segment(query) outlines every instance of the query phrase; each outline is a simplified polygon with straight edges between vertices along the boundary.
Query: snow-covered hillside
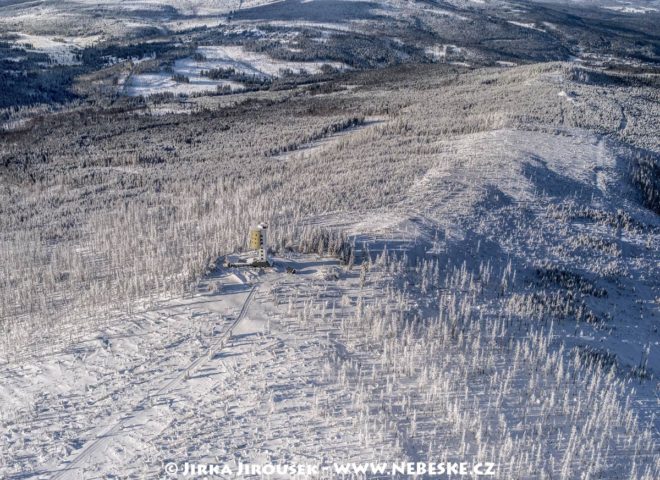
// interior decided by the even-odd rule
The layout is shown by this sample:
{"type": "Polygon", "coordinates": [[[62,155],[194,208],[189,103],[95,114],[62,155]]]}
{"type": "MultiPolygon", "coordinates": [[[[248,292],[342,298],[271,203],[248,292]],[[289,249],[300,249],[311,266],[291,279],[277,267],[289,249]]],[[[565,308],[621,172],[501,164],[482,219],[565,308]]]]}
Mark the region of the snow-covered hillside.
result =
{"type": "MultiPolygon", "coordinates": [[[[319,478],[337,478],[333,463],[439,461],[494,462],[497,478],[657,478],[657,381],[651,377],[658,368],[658,217],[640,206],[618,159],[617,143],[580,129],[526,131],[499,129],[429,142],[436,153],[430,166],[399,203],[354,214],[335,213],[306,219],[317,227],[340,228],[351,235],[356,245],[355,260],[345,265],[326,255],[292,254],[276,258],[277,267],[264,272],[215,266],[202,278],[192,296],[164,300],[89,332],[69,347],[2,366],[0,394],[5,429],[2,470],[5,477],[63,478],[158,477],[175,464],[183,471],[185,462],[237,466],[241,463],[320,465],[319,478]],[[286,265],[297,269],[294,276],[284,272],[286,265]]],[[[301,150],[301,159],[327,154],[336,144],[368,137],[376,124],[301,150]]],[[[310,248],[325,254],[328,244],[310,248]]]]}
{"type": "Polygon", "coordinates": [[[408,269],[392,253],[375,257],[370,266],[347,271],[333,260],[303,255],[277,260],[298,269],[294,277],[279,271],[251,278],[252,288],[221,269],[208,277],[195,297],[172,302],[110,328],[71,351],[3,372],[10,378],[31,376],[31,385],[15,382],[6,416],[13,419],[5,437],[9,454],[26,460],[8,469],[35,477],[74,478],[161,476],[166,465],[190,463],[228,464],[235,470],[239,463],[314,464],[326,468],[325,478],[335,478],[333,462],[383,462],[456,459],[497,463],[497,478],[580,471],[625,472],[632,456],[645,476],[652,479],[652,435],[637,424],[624,388],[576,350],[564,361],[560,335],[499,317],[483,307],[496,300],[490,287],[499,283],[488,266],[477,273],[457,265],[439,274],[435,262],[408,269]],[[405,278],[422,280],[421,286],[405,288],[405,278]],[[470,295],[455,294],[463,283],[470,295]],[[32,439],[28,445],[19,439],[27,433],[32,439]],[[611,449],[607,458],[599,455],[604,447],[611,449]],[[429,293],[442,284],[441,296],[429,293]],[[477,304],[464,302],[476,294],[477,304]],[[584,448],[572,451],[578,441],[584,448]],[[430,312],[436,301],[440,310],[430,312]]]}
{"type": "MultiPolygon", "coordinates": [[[[0,1],[0,479],[235,478],[231,475],[186,474],[191,465],[313,465],[312,479],[435,478],[432,474],[395,472],[390,466],[410,462],[464,462],[469,466],[492,464],[496,479],[656,480],[660,477],[660,139],[658,2],[453,0],[442,1],[282,0],[0,1]],[[268,246],[275,264],[269,268],[223,266],[223,257],[246,253],[250,228],[268,223],[268,246]],[[350,471],[350,464],[386,464],[384,471],[350,471]]],[[[243,478],[269,478],[254,471],[243,478]]]]}
{"type": "Polygon", "coordinates": [[[200,59],[188,58],[175,60],[171,73],[149,73],[133,75],[126,83],[123,92],[130,96],[146,96],[158,93],[171,92],[176,94],[215,91],[220,87],[228,87],[232,90],[240,90],[245,86],[237,81],[221,79],[213,79],[204,73],[217,69],[229,69],[237,74],[267,80],[287,74],[293,75],[300,74],[318,74],[325,67],[340,70],[347,67],[339,62],[299,62],[276,60],[265,54],[250,52],[239,46],[200,46],[196,52],[200,59]],[[178,83],[172,75],[178,75],[187,81],[178,83]]]}

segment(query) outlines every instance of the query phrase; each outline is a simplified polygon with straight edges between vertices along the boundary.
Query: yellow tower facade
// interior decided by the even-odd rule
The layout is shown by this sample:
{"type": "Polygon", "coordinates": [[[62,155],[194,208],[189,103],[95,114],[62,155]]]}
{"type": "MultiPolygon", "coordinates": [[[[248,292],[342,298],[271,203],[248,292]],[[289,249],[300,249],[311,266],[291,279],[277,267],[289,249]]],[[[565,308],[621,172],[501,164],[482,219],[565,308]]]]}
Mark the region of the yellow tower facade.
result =
{"type": "Polygon", "coordinates": [[[264,262],[268,263],[267,250],[267,239],[266,235],[267,229],[267,224],[260,223],[257,227],[250,230],[249,239],[249,249],[257,251],[257,258],[260,262],[264,262]]]}
{"type": "Polygon", "coordinates": [[[250,229],[249,240],[249,246],[250,250],[258,250],[262,248],[264,244],[263,230],[258,228],[250,229]]]}

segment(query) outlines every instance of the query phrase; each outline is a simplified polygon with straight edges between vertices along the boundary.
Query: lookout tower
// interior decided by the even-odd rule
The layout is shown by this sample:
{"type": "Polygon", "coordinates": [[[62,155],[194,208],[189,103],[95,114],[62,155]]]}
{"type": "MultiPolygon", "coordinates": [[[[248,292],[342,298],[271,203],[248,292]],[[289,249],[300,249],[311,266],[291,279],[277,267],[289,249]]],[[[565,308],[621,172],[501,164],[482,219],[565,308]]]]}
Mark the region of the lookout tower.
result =
{"type": "Polygon", "coordinates": [[[257,261],[260,262],[269,263],[267,253],[267,225],[261,222],[257,227],[250,230],[249,245],[250,250],[255,250],[257,253],[257,261]]]}

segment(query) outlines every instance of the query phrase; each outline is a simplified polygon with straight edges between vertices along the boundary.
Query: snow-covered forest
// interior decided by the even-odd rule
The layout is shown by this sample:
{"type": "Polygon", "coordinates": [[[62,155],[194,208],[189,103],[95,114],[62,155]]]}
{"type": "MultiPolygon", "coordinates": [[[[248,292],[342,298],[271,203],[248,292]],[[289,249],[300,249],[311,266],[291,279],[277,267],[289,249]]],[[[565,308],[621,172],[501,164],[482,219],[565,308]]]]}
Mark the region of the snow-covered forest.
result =
{"type": "MultiPolygon", "coordinates": [[[[306,96],[290,99],[285,94],[270,100],[246,98],[229,107],[213,105],[213,98],[200,103],[195,114],[145,115],[143,109],[98,114],[84,109],[36,121],[31,128],[4,136],[5,181],[2,192],[3,262],[1,308],[7,353],[44,340],[84,313],[92,322],[101,321],[97,312],[129,308],[135,303],[188,291],[217,257],[245,246],[247,229],[262,220],[272,224],[272,248],[283,253],[314,233],[317,215],[358,212],[433,208],[433,199],[413,194],[423,175],[460,166],[467,172],[481,169],[494,152],[477,148],[466,157],[447,155],[468,135],[514,129],[562,136],[561,130],[591,128],[640,147],[628,147],[626,168],[637,172],[635,162],[654,162],[651,152],[658,148],[653,121],[658,106],[643,101],[643,95],[655,93],[652,88],[612,89],[611,97],[595,96],[587,103],[591,91],[602,87],[571,78],[588,77],[590,73],[558,64],[495,73],[481,72],[460,74],[450,69],[437,78],[432,74],[401,91],[400,83],[408,82],[405,73],[395,73],[388,84],[372,86],[369,73],[359,77],[366,85],[348,96],[343,89],[322,98],[306,96]],[[619,129],[628,108],[643,111],[649,120],[637,117],[637,125],[619,129]],[[307,151],[305,145],[344,130],[349,133],[307,151]],[[303,150],[281,161],[273,152],[303,150]],[[570,102],[558,94],[569,89],[580,101],[570,102]],[[364,122],[371,117],[385,121],[364,122]]],[[[466,174],[463,196],[468,205],[477,199],[484,179],[466,174]]],[[[640,179],[649,201],[657,208],[657,170],[654,185],[640,179]]],[[[641,228],[651,241],[656,232],[641,228]]]]}
{"type": "MultiPolygon", "coordinates": [[[[657,38],[649,33],[656,15],[652,1],[644,12],[624,12],[617,0],[597,7],[523,3],[520,10],[502,2],[337,2],[222,2],[135,2],[133,10],[118,2],[79,2],[75,13],[52,1],[35,8],[16,1],[0,7],[0,245],[0,478],[164,478],[170,464],[306,463],[463,461],[495,463],[495,479],[660,479],[660,308],[660,98],[657,74],[657,38]],[[271,268],[228,267],[224,256],[248,251],[248,231],[263,221],[267,226],[271,268]]],[[[354,471],[344,478],[382,478],[354,471]]],[[[328,470],[312,478],[339,478],[328,470]]]]}
{"type": "MultiPolygon", "coordinates": [[[[278,321],[267,321],[270,334],[287,342],[320,344],[324,382],[304,404],[300,436],[333,432],[319,408],[350,408],[360,449],[351,451],[355,459],[377,445],[389,445],[381,456],[453,455],[494,458],[505,478],[575,478],[575,473],[598,476],[607,471],[635,478],[653,478],[658,474],[653,365],[657,365],[658,240],[656,140],[652,119],[658,106],[645,100],[656,91],[633,77],[594,77],[594,72],[559,63],[504,70],[465,72],[452,67],[429,67],[412,78],[406,69],[392,70],[385,82],[370,73],[354,74],[360,88],[348,90],[339,83],[326,95],[278,93],[269,98],[244,96],[227,105],[223,97],[200,98],[192,112],[148,115],[151,103],[114,112],[77,111],[43,118],[4,137],[2,269],[2,357],[7,375],[34,354],[67,355],[68,347],[144,313],[195,293],[219,267],[222,255],[245,249],[248,228],[261,220],[270,223],[270,248],[275,255],[335,255],[347,241],[355,245],[350,264],[307,285],[304,275],[290,288],[275,281],[269,303],[288,306],[278,321]],[[635,110],[635,123],[623,121],[635,110]],[[616,87],[623,80],[636,86],[616,87]]],[[[32,398],[24,404],[12,403],[3,420],[11,432],[5,466],[24,446],[15,443],[22,420],[53,400],[32,398]]],[[[150,471],[172,452],[164,447],[144,462],[150,471]]],[[[242,454],[248,459],[267,438],[259,434],[242,454]]],[[[277,407],[264,405],[264,421],[277,425],[277,407]]],[[[53,442],[42,440],[41,454],[49,458],[53,442]]],[[[337,440],[331,450],[338,455],[348,446],[337,440]]]]}

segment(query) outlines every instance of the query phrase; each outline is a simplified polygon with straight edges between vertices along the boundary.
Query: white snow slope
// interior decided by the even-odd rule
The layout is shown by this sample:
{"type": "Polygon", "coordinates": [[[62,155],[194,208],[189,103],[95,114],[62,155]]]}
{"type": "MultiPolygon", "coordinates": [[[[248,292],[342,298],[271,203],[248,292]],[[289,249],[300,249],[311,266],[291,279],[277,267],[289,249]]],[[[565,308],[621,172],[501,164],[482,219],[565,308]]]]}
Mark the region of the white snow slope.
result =
{"type": "Polygon", "coordinates": [[[190,462],[236,465],[240,462],[325,465],[316,478],[336,478],[332,462],[459,461],[496,463],[496,478],[658,478],[658,381],[647,372],[658,372],[658,217],[637,204],[618,163],[616,144],[581,130],[525,132],[502,130],[437,141],[441,154],[404,200],[384,211],[357,211],[351,216],[333,214],[308,220],[321,226],[342,228],[357,239],[359,266],[347,269],[332,259],[307,254],[277,259],[279,266],[270,272],[218,269],[201,282],[196,296],[161,303],[152,309],[130,315],[67,349],[0,366],[1,441],[0,474],[3,478],[164,478],[166,464],[190,462]],[[563,269],[581,273],[569,283],[552,273],[563,269]],[[617,208],[624,208],[635,221],[617,218],[617,208]],[[646,374],[636,369],[647,348],[646,374]],[[298,269],[294,276],[283,272],[286,263],[298,269]]]}
{"type": "Polygon", "coordinates": [[[177,94],[207,91],[215,91],[218,86],[228,85],[234,90],[239,90],[243,88],[242,83],[225,80],[214,80],[202,75],[202,71],[220,68],[233,68],[236,72],[263,78],[279,77],[283,70],[289,70],[297,74],[303,71],[313,74],[320,72],[321,67],[324,63],[338,69],[347,67],[337,62],[302,62],[282,61],[274,59],[265,54],[247,51],[242,46],[200,46],[197,52],[204,56],[204,60],[196,60],[192,58],[187,58],[176,60],[173,67],[173,73],[185,76],[189,79],[189,83],[179,83],[172,79],[172,74],[165,73],[143,74],[132,75],[125,86],[125,93],[131,96],[146,96],[157,93],[170,92],[177,94]]]}

